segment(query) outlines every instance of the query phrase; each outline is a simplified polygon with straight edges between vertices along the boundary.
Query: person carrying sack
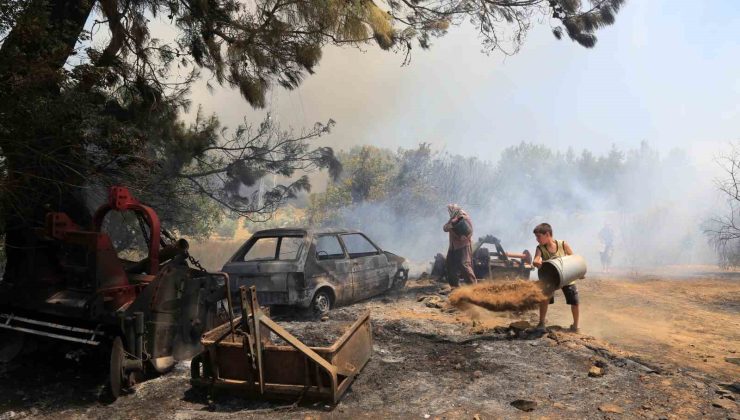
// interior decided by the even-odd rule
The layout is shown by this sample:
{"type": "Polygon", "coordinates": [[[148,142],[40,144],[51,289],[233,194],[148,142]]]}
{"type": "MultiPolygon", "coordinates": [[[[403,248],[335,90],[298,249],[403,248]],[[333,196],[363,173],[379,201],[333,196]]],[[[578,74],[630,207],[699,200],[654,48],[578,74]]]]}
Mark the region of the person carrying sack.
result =
{"type": "Polygon", "coordinates": [[[447,257],[447,277],[449,285],[454,288],[459,286],[459,273],[461,272],[465,282],[469,284],[476,284],[477,280],[472,268],[472,247],[473,225],[469,215],[456,204],[450,204],[447,206],[450,218],[442,230],[449,233],[449,247],[447,257]]]}

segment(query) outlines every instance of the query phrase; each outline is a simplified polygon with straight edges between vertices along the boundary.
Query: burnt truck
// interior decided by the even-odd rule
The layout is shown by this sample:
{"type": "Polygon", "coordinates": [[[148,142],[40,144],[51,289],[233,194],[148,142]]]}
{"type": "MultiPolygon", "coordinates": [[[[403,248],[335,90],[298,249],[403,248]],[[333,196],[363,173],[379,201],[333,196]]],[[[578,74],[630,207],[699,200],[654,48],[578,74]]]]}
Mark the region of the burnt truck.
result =
{"type": "Polygon", "coordinates": [[[383,250],[361,232],[345,229],[321,229],[282,228],[258,231],[233,255],[221,270],[229,275],[231,291],[236,291],[242,286],[255,286],[259,302],[267,306],[289,306],[309,309],[316,315],[326,314],[332,307],[351,303],[377,295],[390,289],[403,287],[408,277],[409,267],[405,258],[383,250]]]}
{"type": "MultiPolygon", "coordinates": [[[[526,249],[520,253],[506,252],[498,238],[492,235],[481,236],[472,247],[472,260],[474,273],[478,279],[529,279],[531,271],[533,270],[531,253],[526,249]]],[[[433,258],[431,275],[442,281],[447,281],[446,257],[440,253],[433,258]]]]}

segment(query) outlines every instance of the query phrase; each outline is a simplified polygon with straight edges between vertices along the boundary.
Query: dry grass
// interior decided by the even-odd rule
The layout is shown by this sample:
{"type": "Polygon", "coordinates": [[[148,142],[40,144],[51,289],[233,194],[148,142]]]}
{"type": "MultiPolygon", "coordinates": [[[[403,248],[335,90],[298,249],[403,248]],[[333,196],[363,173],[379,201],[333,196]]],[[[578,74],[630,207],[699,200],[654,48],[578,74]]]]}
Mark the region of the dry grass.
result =
{"type": "Polygon", "coordinates": [[[519,280],[514,281],[502,281],[484,282],[469,286],[464,286],[455,290],[450,294],[449,301],[451,305],[463,309],[468,305],[475,305],[493,311],[519,311],[531,309],[551,296],[552,292],[546,288],[544,283],[519,280]]]}

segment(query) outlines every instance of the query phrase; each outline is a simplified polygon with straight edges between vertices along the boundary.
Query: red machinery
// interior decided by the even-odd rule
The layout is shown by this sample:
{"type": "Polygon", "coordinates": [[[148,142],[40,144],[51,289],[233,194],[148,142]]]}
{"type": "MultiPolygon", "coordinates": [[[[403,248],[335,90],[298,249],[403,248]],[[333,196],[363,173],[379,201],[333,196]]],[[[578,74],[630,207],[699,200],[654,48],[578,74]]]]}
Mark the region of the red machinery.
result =
{"type": "Polygon", "coordinates": [[[159,218],[154,210],[135,199],[125,187],[111,187],[108,199],[94,214],[92,230],[84,230],[63,213],[47,213],[45,228],[39,230],[39,263],[26,269],[27,275],[0,290],[0,329],[20,337],[27,334],[97,346],[102,344],[111,347],[110,388],[114,397],[147,372],[163,372],[171,368],[176,359],[189,358],[200,350],[199,340],[202,333],[213,326],[217,302],[224,297],[224,274],[192,269],[188,266],[187,242],[183,239],[168,245],[162,238],[159,218]],[[145,259],[135,262],[120,259],[108,234],[101,231],[105,216],[112,211],[133,211],[148,229],[143,229],[149,253],[145,259]]]}

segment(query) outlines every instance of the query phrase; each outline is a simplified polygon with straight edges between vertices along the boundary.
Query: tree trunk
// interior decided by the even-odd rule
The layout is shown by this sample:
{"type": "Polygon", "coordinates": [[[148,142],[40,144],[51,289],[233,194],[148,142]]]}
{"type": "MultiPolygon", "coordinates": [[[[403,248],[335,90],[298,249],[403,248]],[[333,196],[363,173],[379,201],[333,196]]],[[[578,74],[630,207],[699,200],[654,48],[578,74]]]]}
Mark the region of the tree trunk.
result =
{"type": "Polygon", "coordinates": [[[3,202],[3,216],[7,261],[3,279],[12,282],[25,279],[44,258],[32,228],[43,226],[44,215],[48,210],[65,211],[79,224],[87,223],[90,217],[84,201],[82,186],[85,180],[81,167],[78,145],[62,134],[60,127],[66,121],[55,121],[52,115],[59,119],[58,108],[64,64],[73,53],[75,45],[93,8],[94,0],[32,0],[19,18],[0,49],[0,145],[7,169],[3,202]]]}

